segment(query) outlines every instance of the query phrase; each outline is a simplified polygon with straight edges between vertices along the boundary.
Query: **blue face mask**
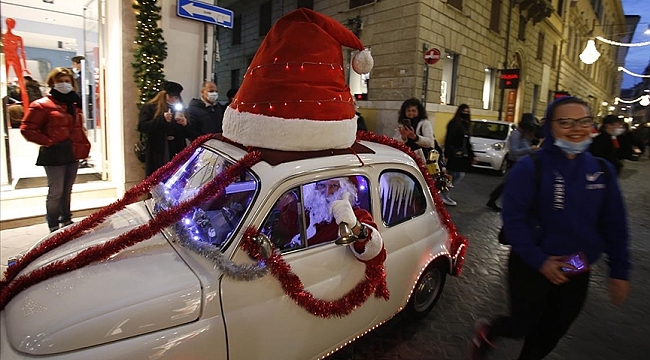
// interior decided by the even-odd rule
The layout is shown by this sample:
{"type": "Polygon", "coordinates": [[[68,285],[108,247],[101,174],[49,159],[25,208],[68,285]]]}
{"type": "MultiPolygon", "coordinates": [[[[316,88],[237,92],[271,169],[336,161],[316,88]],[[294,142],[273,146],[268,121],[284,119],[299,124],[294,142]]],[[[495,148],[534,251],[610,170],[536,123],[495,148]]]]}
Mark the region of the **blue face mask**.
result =
{"type": "Polygon", "coordinates": [[[581,142],[576,143],[561,139],[555,139],[554,145],[558,147],[567,154],[576,155],[582,153],[587,150],[592,142],[591,136],[585,140],[581,142]]]}

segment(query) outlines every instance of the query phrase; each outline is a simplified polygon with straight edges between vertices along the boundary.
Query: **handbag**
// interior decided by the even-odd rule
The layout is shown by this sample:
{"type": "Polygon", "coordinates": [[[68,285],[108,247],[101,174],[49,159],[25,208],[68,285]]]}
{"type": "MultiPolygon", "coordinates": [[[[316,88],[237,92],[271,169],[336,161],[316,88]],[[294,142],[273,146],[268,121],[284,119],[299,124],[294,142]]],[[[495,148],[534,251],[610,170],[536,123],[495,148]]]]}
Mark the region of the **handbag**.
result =
{"type": "Polygon", "coordinates": [[[146,161],[147,146],[146,141],[145,143],[142,133],[140,136],[140,140],[134,144],[134,152],[136,156],[136,157],[141,163],[145,163],[146,161]]]}
{"type": "Polygon", "coordinates": [[[72,145],[72,141],[69,137],[68,139],[50,146],[49,147],[41,146],[39,152],[36,163],[39,166],[58,166],[65,165],[78,161],[74,155],[72,145]]]}

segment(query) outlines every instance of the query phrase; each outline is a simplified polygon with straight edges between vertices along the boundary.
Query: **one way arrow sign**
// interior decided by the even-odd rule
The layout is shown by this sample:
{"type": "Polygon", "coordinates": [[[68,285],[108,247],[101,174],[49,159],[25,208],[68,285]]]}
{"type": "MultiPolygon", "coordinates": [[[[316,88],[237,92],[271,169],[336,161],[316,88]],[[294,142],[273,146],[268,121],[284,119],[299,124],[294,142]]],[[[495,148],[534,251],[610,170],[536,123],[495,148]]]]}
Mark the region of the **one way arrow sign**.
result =
{"type": "Polygon", "coordinates": [[[233,28],[233,20],[234,14],[232,10],[227,9],[198,1],[188,0],[177,0],[177,14],[178,16],[190,19],[209,23],[229,28],[233,28]]]}

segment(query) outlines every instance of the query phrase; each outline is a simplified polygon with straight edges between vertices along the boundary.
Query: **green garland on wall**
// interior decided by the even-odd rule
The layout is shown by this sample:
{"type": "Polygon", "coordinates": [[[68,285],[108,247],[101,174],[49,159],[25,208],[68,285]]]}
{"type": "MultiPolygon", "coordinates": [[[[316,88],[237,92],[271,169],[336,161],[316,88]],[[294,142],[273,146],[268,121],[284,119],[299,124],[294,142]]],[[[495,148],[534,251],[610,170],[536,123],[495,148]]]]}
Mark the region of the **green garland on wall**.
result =
{"type": "Polygon", "coordinates": [[[167,44],[162,36],[163,30],[157,25],[161,18],[160,13],[161,9],[156,0],[134,0],[133,7],[137,22],[136,28],[137,34],[134,42],[137,46],[132,64],[134,71],[134,80],[140,91],[138,106],[140,106],[153,98],[161,89],[165,79],[163,62],[167,56],[167,44]]]}

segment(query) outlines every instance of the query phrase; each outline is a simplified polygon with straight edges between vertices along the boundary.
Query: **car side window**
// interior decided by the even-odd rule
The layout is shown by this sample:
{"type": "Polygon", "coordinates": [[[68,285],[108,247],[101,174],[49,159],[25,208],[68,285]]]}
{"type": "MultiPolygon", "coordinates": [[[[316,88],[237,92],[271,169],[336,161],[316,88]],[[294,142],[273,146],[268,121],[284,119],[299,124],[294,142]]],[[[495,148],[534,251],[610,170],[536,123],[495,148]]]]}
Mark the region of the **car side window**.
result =
{"type": "Polygon", "coordinates": [[[426,198],[421,184],[411,175],[404,172],[395,170],[383,172],[380,176],[380,194],[382,221],[387,226],[392,226],[408,220],[422,214],[426,211],[426,198]]]}
{"type": "Polygon", "coordinates": [[[261,232],[265,234],[270,239],[274,246],[282,251],[286,251],[304,247],[304,241],[302,241],[300,234],[301,223],[303,222],[302,214],[303,208],[299,188],[292,188],[281,196],[275,204],[263,224],[261,232]]]}
{"type": "Polygon", "coordinates": [[[267,217],[262,227],[262,232],[268,236],[275,246],[283,252],[331,242],[338,238],[338,226],[335,222],[329,210],[332,202],[341,199],[346,192],[351,193],[353,200],[353,208],[360,208],[370,212],[371,201],[367,177],[357,175],[324,179],[308,183],[284,193],[278,200],[267,217]]]}

